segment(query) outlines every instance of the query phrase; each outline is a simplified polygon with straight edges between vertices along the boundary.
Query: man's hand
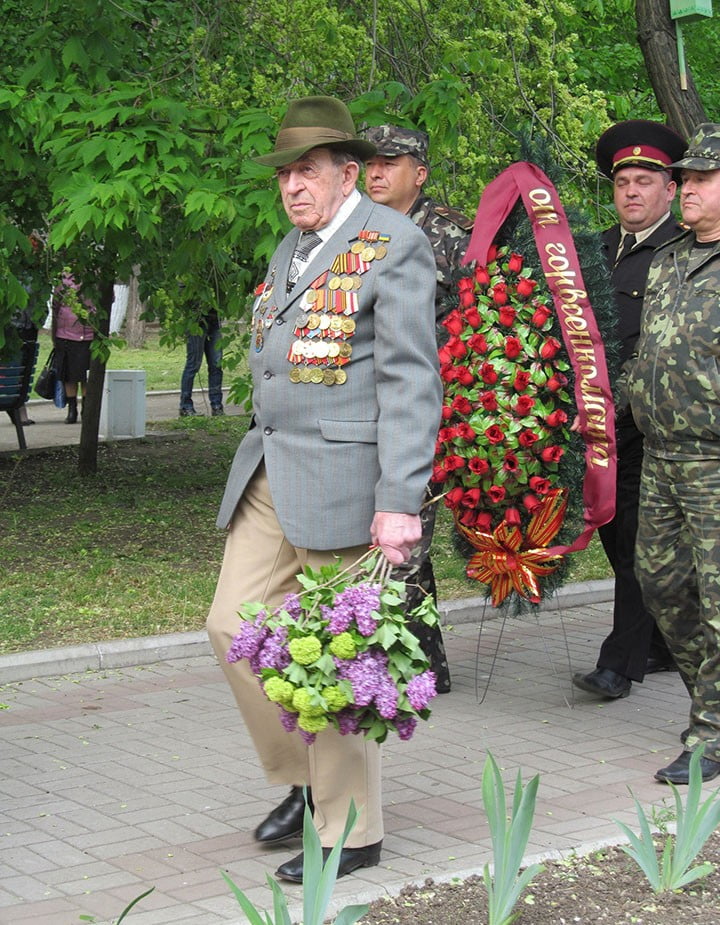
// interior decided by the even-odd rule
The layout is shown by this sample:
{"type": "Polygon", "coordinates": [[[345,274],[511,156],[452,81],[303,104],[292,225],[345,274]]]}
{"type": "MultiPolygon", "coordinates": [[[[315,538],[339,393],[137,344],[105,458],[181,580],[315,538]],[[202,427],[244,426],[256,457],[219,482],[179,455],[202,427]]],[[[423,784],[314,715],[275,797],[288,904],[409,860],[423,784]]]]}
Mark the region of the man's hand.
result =
{"type": "Polygon", "coordinates": [[[388,560],[394,565],[399,565],[408,560],[414,547],[419,543],[422,535],[422,528],[419,516],[393,512],[376,512],[371,525],[371,535],[373,544],[380,547],[388,560]]]}

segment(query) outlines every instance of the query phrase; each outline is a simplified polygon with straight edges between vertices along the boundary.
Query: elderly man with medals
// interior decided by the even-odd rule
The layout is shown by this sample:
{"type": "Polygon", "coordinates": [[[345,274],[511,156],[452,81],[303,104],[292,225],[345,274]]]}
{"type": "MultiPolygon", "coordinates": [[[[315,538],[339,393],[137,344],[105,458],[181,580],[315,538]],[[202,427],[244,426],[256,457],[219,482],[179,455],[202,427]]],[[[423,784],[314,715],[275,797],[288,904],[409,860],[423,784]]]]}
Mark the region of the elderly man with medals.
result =
{"type": "MultiPolygon", "coordinates": [[[[419,512],[430,471],[442,400],[434,332],[434,256],[425,236],[408,218],[363,196],[356,188],[361,163],[376,152],[374,146],[358,137],[346,105],[330,97],[310,97],[291,102],[279,131],[273,152],[255,160],[275,169],[285,211],[295,228],[281,242],[255,295],[250,363],[254,386],[252,423],[234,458],[217,523],[228,530],[224,559],[208,621],[209,634],[270,783],[291,787],[290,793],[254,831],[261,844],[283,843],[302,834],[305,787],[325,854],[342,835],[351,797],[361,812],[340,859],[339,876],[379,862],[383,831],[380,782],[380,750],[377,742],[327,729],[309,746],[281,726],[276,708],[265,697],[246,660],[230,664],[224,659],[239,624],[238,609],[245,601],[261,601],[275,607],[299,587],[295,576],[307,565],[316,568],[339,557],[349,565],[374,543],[394,565],[406,561],[421,537],[419,512]]],[[[303,853],[280,865],[277,875],[291,881],[303,881],[303,853]]]]}

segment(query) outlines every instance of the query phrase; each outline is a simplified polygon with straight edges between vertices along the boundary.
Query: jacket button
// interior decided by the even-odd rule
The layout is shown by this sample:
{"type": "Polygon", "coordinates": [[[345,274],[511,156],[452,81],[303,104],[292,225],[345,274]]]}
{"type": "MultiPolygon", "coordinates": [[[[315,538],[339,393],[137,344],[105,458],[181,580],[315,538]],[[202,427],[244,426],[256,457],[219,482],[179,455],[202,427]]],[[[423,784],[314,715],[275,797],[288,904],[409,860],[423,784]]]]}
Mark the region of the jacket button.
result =
{"type": "Polygon", "coordinates": [[[263,378],[267,380],[271,379],[272,378],[272,374],[270,371],[266,370],[263,374],[263,378]]]}
{"type": "Polygon", "coordinates": [[[284,318],[282,317],[278,317],[276,320],[276,325],[279,325],[277,326],[284,324],[284,318]]]}
{"type": "Polygon", "coordinates": [[[274,428],[270,427],[271,426],[266,426],[264,429],[264,434],[268,436],[272,434],[274,432],[274,428]]]}

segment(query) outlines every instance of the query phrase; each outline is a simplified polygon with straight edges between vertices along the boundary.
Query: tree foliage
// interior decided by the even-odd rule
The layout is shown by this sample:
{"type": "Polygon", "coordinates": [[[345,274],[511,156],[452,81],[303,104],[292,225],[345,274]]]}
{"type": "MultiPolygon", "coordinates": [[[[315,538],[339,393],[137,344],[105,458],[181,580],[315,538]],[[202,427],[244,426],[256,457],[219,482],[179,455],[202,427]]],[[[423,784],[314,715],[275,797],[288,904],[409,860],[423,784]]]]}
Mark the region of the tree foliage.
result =
{"type": "MultiPolygon", "coordinates": [[[[104,359],[112,345],[103,332],[113,280],[130,278],[132,266],[139,266],[140,295],[170,341],[180,339],[202,306],[216,305],[224,317],[240,321],[261,268],[287,226],[272,178],[250,158],[271,148],[278,121],[291,98],[318,92],[347,99],[359,127],[390,121],[426,129],[431,137],[431,192],[472,214],[484,184],[520,155],[522,138],[541,137],[564,173],[563,195],[591,209],[602,199],[592,156],[597,135],[614,120],[636,116],[661,118],[636,35],[633,0],[488,0],[479,6],[463,0],[263,0],[195,0],[182,5],[169,0],[127,0],[121,5],[92,0],[8,0],[3,4],[0,103],[0,147],[5,168],[0,176],[0,263],[6,283],[0,292],[0,350],[7,319],[27,301],[26,283],[45,294],[64,267],[71,267],[98,306],[97,368],[88,391],[100,397],[104,359]],[[47,242],[40,260],[33,256],[26,235],[35,228],[47,242]]],[[[718,24],[710,20],[685,27],[686,53],[700,98],[710,113],[720,104],[720,93],[714,81],[713,38],[718,39],[718,24]]],[[[91,470],[93,429],[97,443],[97,421],[92,411],[82,425],[91,470]]],[[[225,358],[230,369],[243,348],[229,343],[225,358]]],[[[235,398],[247,395],[247,384],[239,383],[235,398]]]]}

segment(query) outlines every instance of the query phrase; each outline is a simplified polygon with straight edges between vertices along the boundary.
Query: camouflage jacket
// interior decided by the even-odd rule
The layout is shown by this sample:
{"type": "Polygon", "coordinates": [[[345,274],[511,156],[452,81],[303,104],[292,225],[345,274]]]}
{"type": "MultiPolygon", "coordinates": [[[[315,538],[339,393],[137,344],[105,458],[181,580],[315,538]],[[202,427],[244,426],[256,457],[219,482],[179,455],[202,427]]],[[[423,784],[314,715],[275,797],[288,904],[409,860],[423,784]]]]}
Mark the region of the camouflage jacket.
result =
{"type": "Polygon", "coordinates": [[[456,271],[468,245],[473,222],[457,210],[445,206],[430,198],[420,195],[408,212],[409,218],[422,229],[431,244],[435,256],[437,271],[436,304],[436,318],[441,318],[453,307],[451,298],[455,295],[456,271]]]}
{"type": "Polygon", "coordinates": [[[677,459],[720,458],[720,241],[706,248],[694,248],[695,238],[691,231],[658,248],[649,269],[637,353],[630,371],[628,386],[633,415],[640,430],[645,436],[645,451],[660,458],[677,459]]]}

